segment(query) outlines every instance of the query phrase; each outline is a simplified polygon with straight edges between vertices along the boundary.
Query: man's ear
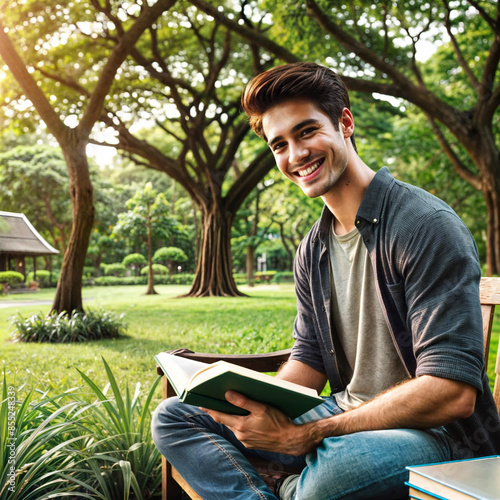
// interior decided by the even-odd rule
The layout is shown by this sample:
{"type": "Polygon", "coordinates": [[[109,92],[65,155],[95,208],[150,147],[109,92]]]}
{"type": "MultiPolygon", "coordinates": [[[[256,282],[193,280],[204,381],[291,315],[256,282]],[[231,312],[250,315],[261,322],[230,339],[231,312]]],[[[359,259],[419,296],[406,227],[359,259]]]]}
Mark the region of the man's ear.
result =
{"type": "Polygon", "coordinates": [[[341,117],[339,121],[340,129],[343,134],[345,139],[346,139],[352,136],[354,132],[354,120],[352,114],[348,108],[344,108],[341,117]]]}

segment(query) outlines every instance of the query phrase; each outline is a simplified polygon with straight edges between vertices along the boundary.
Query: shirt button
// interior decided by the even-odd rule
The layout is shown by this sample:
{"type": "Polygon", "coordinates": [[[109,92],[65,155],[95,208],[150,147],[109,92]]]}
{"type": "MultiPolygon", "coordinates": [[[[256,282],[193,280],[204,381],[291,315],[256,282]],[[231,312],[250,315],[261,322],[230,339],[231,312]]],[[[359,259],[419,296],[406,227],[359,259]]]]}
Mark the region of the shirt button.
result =
{"type": "Polygon", "coordinates": [[[377,223],[378,221],[375,217],[373,220],[373,223],[377,223]]]}
{"type": "Polygon", "coordinates": [[[334,350],[330,350],[329,354],[333,357],[334,357],[334,353],[335,355],[334,350]]]}

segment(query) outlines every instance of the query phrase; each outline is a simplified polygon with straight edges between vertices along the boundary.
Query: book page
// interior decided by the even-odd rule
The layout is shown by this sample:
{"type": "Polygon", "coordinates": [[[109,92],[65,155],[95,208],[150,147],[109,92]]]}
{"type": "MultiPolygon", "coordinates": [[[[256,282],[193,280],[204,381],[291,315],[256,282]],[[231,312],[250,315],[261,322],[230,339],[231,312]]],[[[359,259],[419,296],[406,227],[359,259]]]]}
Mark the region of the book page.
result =
{"type": "Polygon", "coordinates": [[[210,367],[211,365],[201,362],[162,352],[154,357],[171,383],[178,396],[180,396],[188,386],[191,379],[196,373],[210,367]]]}

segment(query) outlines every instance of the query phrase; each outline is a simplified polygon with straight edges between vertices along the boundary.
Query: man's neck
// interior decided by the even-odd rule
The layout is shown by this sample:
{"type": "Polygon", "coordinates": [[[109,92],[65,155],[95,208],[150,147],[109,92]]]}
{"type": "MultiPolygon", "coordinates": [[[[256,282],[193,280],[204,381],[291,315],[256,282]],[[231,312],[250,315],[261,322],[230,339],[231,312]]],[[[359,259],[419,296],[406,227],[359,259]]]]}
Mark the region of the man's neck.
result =
{"type": "Polygon", "coordinates": [[[354,164],[349,164],[344,173],[333,190],[323,196],[322,199],[334,216],[334,230],[337,235],[341,235],[349,233],[355,226],[355,218],[365,192],[376,172],[372,170],[357,157],[354,164]]]}

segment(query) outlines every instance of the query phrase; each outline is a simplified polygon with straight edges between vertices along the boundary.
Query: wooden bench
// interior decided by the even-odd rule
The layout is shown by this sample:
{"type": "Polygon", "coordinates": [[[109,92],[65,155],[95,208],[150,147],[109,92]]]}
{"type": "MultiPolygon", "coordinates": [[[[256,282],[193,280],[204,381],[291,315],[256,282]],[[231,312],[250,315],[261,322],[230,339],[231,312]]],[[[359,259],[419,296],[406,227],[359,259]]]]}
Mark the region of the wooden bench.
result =
{"type": "MultiPolygon", "coordinates": [[[[276,372],[280,367],[289,358],[290,350],[279,351],[272,353],[249,355],[223,355],[217,354],[195,353],[186,350],[181,355],[188,358],[210,363],[223,359],[230,362],[262,372],[276,372]]],[[[480,295],[482,314],[486,365],[488,362],[488,358],[495,305],[500,305],[500,278],[482,278],[480,288],[480,295]]],[[[175,469],[162,456],[162,500],[180,500],[186,496],[194,500],[203,500],[189,485],[175,469]]],[[[262,461],[252,461],[258,472],[264,477],[270,477],[284,473],[297,472],[289,469],[277,470],[270,469],[270,464],[262,461]]],[[[493,392],[498,411],[500,412],[500,348],[496,358],[494,391],[493,392]]],[[[175,396],[175,392],[169,383],[167,378],[163,375],[162,393],[163,399],[175,396]]],[[[161,369],[157,367],[157,374],[164,375],[161,369]]]]}

